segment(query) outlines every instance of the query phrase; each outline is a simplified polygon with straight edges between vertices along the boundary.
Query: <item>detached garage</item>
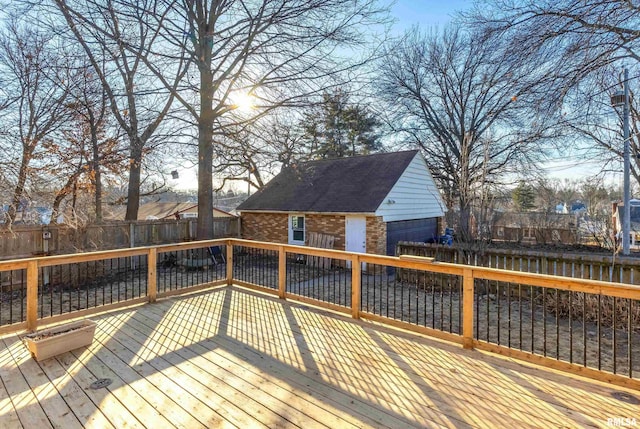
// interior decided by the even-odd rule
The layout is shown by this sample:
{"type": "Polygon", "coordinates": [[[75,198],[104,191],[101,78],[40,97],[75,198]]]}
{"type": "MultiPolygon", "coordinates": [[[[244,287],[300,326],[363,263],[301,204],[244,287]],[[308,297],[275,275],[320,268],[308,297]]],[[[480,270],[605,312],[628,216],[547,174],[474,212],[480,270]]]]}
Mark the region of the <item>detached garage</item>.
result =
{"type": "Polygon", "coordinates": [[[242,220],[242,238],[271,242],[308,245],[311,232],[333,236],[334,249],[351,251],[393,255],[398,240],[425,241],[438,235],[439,225],[446,209],[433,179],[422,156],[419,151],[404,151],[346,158],[314,161],[295,165],[284,169],[262,189],[249,198],[237,208],[242,220]]]}

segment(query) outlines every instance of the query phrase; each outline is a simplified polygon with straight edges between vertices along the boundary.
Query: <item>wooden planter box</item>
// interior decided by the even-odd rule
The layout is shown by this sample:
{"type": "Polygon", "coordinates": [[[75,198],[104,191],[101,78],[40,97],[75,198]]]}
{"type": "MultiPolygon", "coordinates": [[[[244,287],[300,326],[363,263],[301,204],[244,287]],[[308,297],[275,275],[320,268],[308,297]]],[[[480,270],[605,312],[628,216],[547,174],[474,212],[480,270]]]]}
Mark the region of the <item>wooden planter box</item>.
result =
{"type": "Polygon", "coordinates": [[[65,352],[92,344],[96,326],[95,321],[85,320],[69,323],[52,328],[34,332],[23,337],[24,342],[34,359],[41,361],[65,352]]]}

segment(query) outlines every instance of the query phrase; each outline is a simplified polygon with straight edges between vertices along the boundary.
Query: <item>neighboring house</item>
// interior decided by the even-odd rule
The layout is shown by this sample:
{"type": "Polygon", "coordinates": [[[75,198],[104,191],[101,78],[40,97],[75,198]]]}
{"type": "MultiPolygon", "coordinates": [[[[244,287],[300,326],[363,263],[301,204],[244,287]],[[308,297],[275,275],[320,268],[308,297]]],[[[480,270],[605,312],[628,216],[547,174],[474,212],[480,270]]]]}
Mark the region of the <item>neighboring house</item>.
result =
{"type": "Polygon", "coordinates": [[[524,212],[520,213],[508,212],[494,214],[492,233],[492,240],[498,241],[519,242],[534,244],[554,243],[575,244],[579,242],[579,236],[576,215],[568,214],[547,213],[539,212],[524,212]]]}
{"type": "Polygon", "coordinates": [[[582,202],[580,200],[576,200],[567,205],[567,203],[559,203],[555,209],[556,213],[561,214],[576,214],[581,215],[586,213],[587,209],[586,205],[582,202]]]}
{"type": "Polygon", "coordinates": [[[295,165],[284,169],[263,188],[243,202],[237,209],[241,216],[243,238],[273,242],[304,245],[309,243],[308,235],[312,232],[334,236],[334,249],[392,255],[399,240],[424,241],[438,235],[441,219],[446,209],[424,159],[418,150],[307,162],[295,165]]]}
{"type": "Polygon", "coordinates": [[[587,212],[587,208],[585,204],[579,200],[575,200],[577,201],[572,202],[570,212],[574,214],[583,214],[587,212]]]}
{"type": "MultiPolygon", "coordinates": [[[[630,199],[630,248],[635,249],[640,249],[640,200],[636,199],[630,199]]],[[[624,202],[614,202],[613,205],[613,215],[612,213],[613,221],[614,237],[620,238],[620,235],[622,231],[622,217],[624,206],[624,202]]]]}
{"type": "Polygon", "coordinates": [[[566,203],[558,203],[555,208],[555,212],[558,214],[568,214],[569,212],[569,208],[568,208],[566,203]]]}
{"type": "MultiPolygon", "coordinates": [[[[138,213],[138,220],[171,219],[198,218],[198,205],[191,202],[185,203],[163,202],[154,202],[140,205],[138,213]]],[[[126,206],[119,206],[115,207],[110,207],[105,211],[104,220],[123,220],[126,212],[126,206]]],[[[232,214],[217,208],[213,208],[213,217],[237,217],[232,214]]]]}

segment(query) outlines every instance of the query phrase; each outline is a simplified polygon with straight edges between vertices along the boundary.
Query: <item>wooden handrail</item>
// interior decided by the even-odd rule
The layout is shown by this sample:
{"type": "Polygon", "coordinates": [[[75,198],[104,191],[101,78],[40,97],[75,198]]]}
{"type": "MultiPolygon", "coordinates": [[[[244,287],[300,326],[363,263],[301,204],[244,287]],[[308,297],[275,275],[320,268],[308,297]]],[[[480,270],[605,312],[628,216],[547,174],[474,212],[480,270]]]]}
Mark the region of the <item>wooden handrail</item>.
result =
{"type": "MultiPolygon", "coordinates": [[[[640,300],[640,287],[626,283],[617,283],[560,276],[438,262],[426,258],[364,254],[337,250],[229,238],[153,246],[56,256],[41,257],[0,262],[0,272],[22,270],[26,271],[26,320],[15,324],[15,329],[35,330],[38,325],[38,287],[41,268],[59,265],[145,255],[148,261],[147,282],[147,296],[89,309],[85,309],[49,318],[56,321],[122,306],[145,301],[154,302],[158,296],[168,296],[181,292],[177,291],[158,293],[156,268],[159,253],[226,245],[226,267],[225,278],[210,284],[244,284],[234,278],[234,245],[277,252],[278,258],[277,290],[264,288],[253,283],[252,287],[272,293],[283,299],[288,298],[287,285],[287,254],[305,255],[344,261],[351,264],[351,308],[328,302],[319,301],[310,297],[296,296],[300,301],[348,313],[354,318],[368,318],[407,328],[406,323],[365,312],[361,309],[362,279],[362,265],[367,264],[457,276],[462,280],[462,319],[461,334],[441,332],[433,328],[424,328],[421,332],[443,336],[461,344],[466,348],[480,348],[514,356],[563,369],[570,367],[577,371],[574,364],[559,361],[555,363],[544,357],[510,349],[503,346],[482,342],[474,337],[474,307],[476,280],[483,280],[530,286],[636,300],[640,300]]],[[[608,377],[608,381],[614,380],[617,384],[637,386],[637,380],[621,380],[620,376],[608,374],[597,377],[598,370],[589,370],[592,378],[608,377]]],[[[9,325],[0,328],[4,332],[8,332],[9,325]]],[[[199,285],[194,288],[201,288],[207,285],[199,285]]]]}
{"type": "MultiPolygon", "coordinates": [[[[294,253],[353,262],[357,260],[356,272],[362,264],[374,264],[460,276],[467,293],[463,302],[471,302],[468,293],[473,287],[474,279],[480,279],[517,284],[521,284],[577,292],[582,292],[629,299],[640,300],[640,286],[623,283],[618,283],[498,269],[439,262],[435,263],[428,259],[367,254],[286,244],[279,244],[232,238],[206,240],[164,245],[92,252],[69,255],[49,256],[0,262],[0,271],[27,270],[27,321],[28,329],[34,329],[37,324],[37,298],[38,270],[43,267],[134,256],[148,256],[150,266],[155,266],[158,253],[180,250],[225,245],[227,261],[227,284],[233,284],[233,245],[277,251],[279,255],[279,270],[281,274],[278,280],[278,295],[283,298],[287,296],[285,272],[286,262],[286,253],[294,253]]],[[[148,271],[148,300],[153,302],[157,294],[155,269],[148,271]]],[[[470,308],[464,311],[463,318],[468,324],[470,308]]],[[[354,307],[351,312],[355,317],[359,317],[359,309],[354,307]]],[[[359,285],[359,276],[354,276],[355,286],[359,285]]],[[[359,303],[359,294],[356,302],[351,302],[354,306],[359,303]]],[[[463,337],[468,337],[468,331],[463,337]]]]}
{"type": "MultiPolygon", "coordinates": [[[[320,257],[349,262],[351,266],[351,308],[327,302],[321,302],[308,297],[298,297],[301,301],[347,312],[354,318],[385,319],[362,311],[361,304],[362,284],[362,265],[366,264],[458,276],[462,285],[462,319],[461,334],[449,332],[448,337],[453,337],[466,348],[482,347],[495,349],[504,354],[504,346],[481,343],[474,336],[474,304],[476,279],[561,290],[636,300],[640,300],[640,287],[626,283],[614,283],[576,278],[439,262],[435,263],[430,259],[366,254],[285,244],[269,243],[231,238],[163,245],[86,253],[72,255],[52,256],[0,262],[0,271],[26,270],[26,321],[14,325],[31,331],[36,329],[38,324],[38,296],[39,272],[42,267],[135,256],[146,256],[148,261],[147,282],[147,297],[116,303],[119,307],[129,302],[155,301],[158,296],[156,267],[158,260],[158,253],[214,246],[226,246],[226,278],[213,283],[232,285],[240,282],[234,279],[234,245],[277,252],[278,258],[278,272],[277,287],[269,289],[257,285],[253,287],[275,294],[282,299],[287,299],[287,254],[295,254],[320,257]]],[[[107,305],[93,309],[84,309],[67,315],[89,314],[93,311],[103,311],[107,305]]],[[[398,320],[388,320],[389,324],[402,325],[398,320]]]]}

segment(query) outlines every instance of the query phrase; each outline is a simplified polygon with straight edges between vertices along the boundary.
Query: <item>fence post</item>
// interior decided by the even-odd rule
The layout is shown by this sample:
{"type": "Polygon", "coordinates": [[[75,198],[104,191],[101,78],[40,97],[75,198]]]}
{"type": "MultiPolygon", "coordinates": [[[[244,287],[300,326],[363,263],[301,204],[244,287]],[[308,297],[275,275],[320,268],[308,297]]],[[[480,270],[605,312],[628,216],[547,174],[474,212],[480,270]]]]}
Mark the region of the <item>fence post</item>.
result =
{"type": "Polygon", "coordinates": [[[280,245],[278,248],[278,294],[279,298],[284,299],[286,298],[286,252],[284,246],[280,245]]]}
{"type": "Polygon", "coordinates": [[[227,285],[231,286],[233,282],[233,244],[229,241],[227,241],[226,250],[226,263],[227,285]]]}
{"type": "Polygon", "coordinates": [[[352,256],[352,282],[352,317],[358,319],[360,315],[361,281],[361,265],[359,255],[356,254],[352,256]]]}
{"type": "Polygon", "coordinates": [[[156,273],[157,263],[157,247],[153,247],[149,249],[148,255],[147,268],[148,272],[147,279],[147,287],[148,299],[150,303],[156,302],[157,292],[157,277],[156,273]]]}
{"type": "Polygon", "coordinates": [[[463,274],[463,307],[462,305],[463,313],[463,347],[466,349],[473,349],[473,327],[474,305],[474,280],[473,269],[469,268],[465,268],[463,274]]]}
{"type": "Polygon", "coordinates": [[[27,269],[27,304],[26,313],[27,331],[35,331],[37,327],[38,297],[38,262],[34,260],[28,262],[27,269]]]}

